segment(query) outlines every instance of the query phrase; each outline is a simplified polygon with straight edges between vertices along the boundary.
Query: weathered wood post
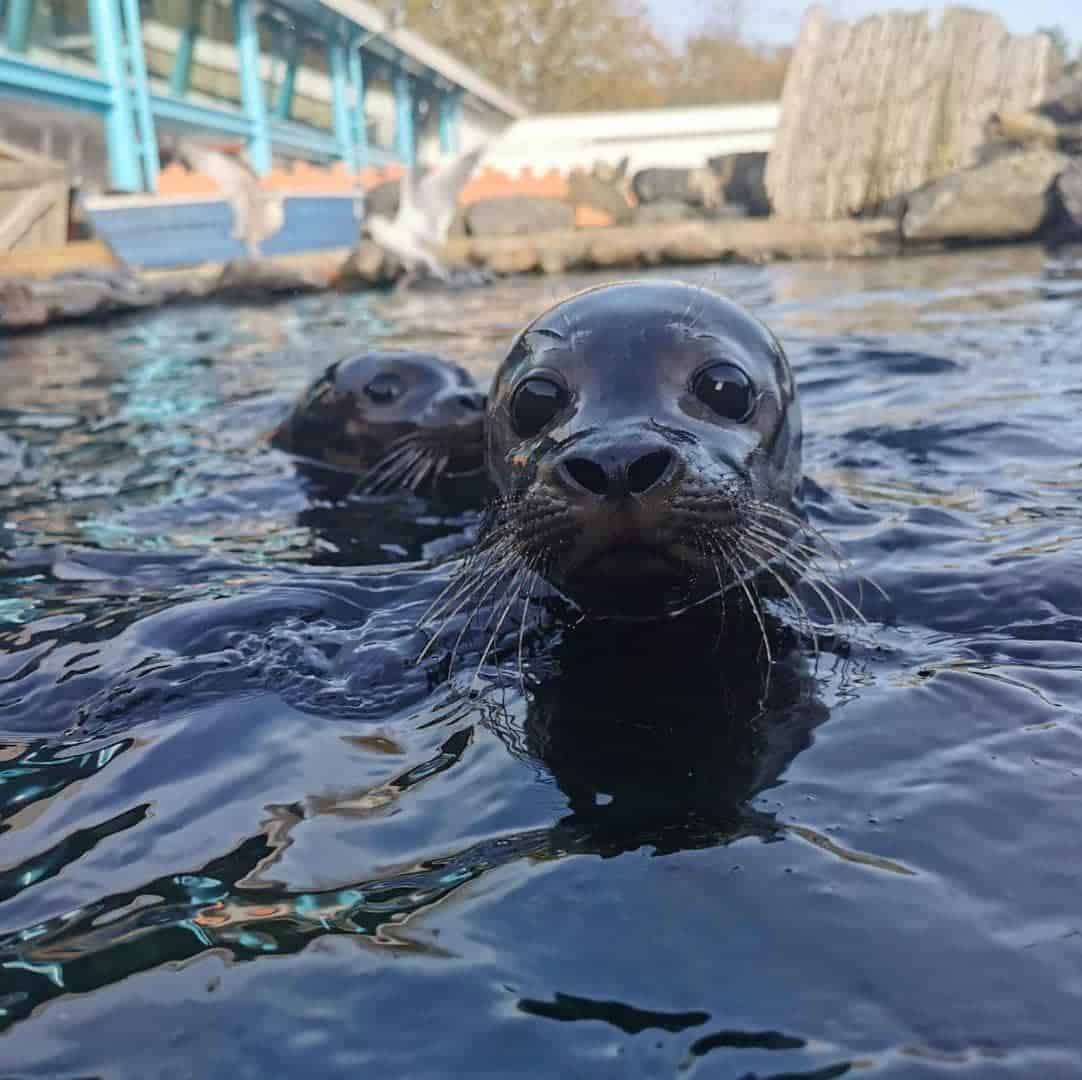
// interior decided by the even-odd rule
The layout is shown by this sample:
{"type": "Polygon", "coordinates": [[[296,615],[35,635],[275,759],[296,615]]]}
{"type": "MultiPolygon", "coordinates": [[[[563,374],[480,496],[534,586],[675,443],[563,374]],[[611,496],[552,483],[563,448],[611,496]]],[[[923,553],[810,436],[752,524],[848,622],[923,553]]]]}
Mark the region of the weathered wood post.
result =
{"type": "Polygon", "coordinates": [[[776,215],[795,220],[827,220],[871,210],[932,180],[975,163],[987,119],[993,114],[1029,109],[1041,99],[1058,70],[1052,39],[1043,34],[1012,35],[998,16],[963,8],[948,8],[935,27],[929,24],[929,14],[894,11],[850,23],[834,19],[818,5],[807,12],[783,89],[780,123],[767,167],[766,184],[776,215]]]}

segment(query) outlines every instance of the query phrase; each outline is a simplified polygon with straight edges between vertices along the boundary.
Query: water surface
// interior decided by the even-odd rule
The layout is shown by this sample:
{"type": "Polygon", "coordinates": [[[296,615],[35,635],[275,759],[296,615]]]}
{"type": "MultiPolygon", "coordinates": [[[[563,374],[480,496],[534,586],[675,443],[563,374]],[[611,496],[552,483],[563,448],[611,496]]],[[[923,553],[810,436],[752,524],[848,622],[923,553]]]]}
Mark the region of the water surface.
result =
{"type": "Polygon", "coordinates": [[[447,581],[446,557],[468,544],[475,516],[408,502],[322,503],[260,439],[310,378],[335,357],[370,344],[434,348],[489,377],[514,331],[548,302],[593,279],[515,281],[458,296],[316,296],[268,308],[191,307],[0,341],[0,1056],[5,1077],[386,1076],[1082,1076],[1082,516],[1082,280],[1028,248],[900,261],[709,268],[677,275],[724,291],[768,321],[786,344],[803,396],[811,518],[851,562],[842,585],[873,579],[861,602],[868,621],[821,640],[821,655],[781,628],[769,682],[755,644],[695,623],[679,632],[540,631],[525,642],[525,690],[514,649],[448,670],[447,648],[418,664],[418,619],[447,581]]]}

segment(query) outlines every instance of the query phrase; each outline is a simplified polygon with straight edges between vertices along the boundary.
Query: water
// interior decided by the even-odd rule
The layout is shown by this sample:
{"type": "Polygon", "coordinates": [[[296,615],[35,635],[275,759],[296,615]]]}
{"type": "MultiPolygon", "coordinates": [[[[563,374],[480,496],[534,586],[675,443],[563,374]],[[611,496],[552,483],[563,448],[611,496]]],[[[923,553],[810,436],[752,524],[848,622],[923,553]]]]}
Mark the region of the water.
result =
{"type": "Polygon", "coordinates": [[[0,1073],[20,1077],[513,1076],[1077,1076],[1082,1074],[1082,737],[1082,330],[1081,281],[1026,248],[891,262],[730,267],[680,274],[725,291],[764,317],[785,341],[802,389],[813,520],[888,598],[865,589],[866,628],[854,623],[815,660],[791,638],[766,687],[748,641],[701,649],[713,628],[604,637],[583,629],[528,644],[529,701],[508,657],[447,679],[447,649],[413,664],[425,640],[413,627],[449,573],[428,563],[468,544],[475,519],[405,503],[340,506],[314,504],[285,460],[259,441],[302,385],[333,357],[372,342],[435,348],[487,377],[517,326],[579,281],[512,282],[457,297],[319,296],[268,309],[187,308],[0,342],[0,1073]]]}

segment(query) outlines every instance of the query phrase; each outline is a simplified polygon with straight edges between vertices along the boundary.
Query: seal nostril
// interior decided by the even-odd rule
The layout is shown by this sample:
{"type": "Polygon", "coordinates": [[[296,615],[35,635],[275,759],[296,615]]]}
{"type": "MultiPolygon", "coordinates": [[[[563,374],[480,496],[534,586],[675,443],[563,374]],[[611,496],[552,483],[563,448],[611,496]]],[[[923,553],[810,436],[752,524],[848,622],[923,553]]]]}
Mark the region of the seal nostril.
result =
{"type": "Polygon", "coordinates": [[[668,470],[673,459],[673,453],[667,449],[658,449],[642,456],[627,467],[626,474],[629,493],[639,495],[644,494],[661,480],[668,470]]]}
{"type": "Polygon", "coordinates": [[[602,466],[586,458],[580,457],[574,457],[563,462],[563,468],[566,472],[577,485],[594,494],[602,496],[607,494],[609,487],[608,475],[602,466]]]}

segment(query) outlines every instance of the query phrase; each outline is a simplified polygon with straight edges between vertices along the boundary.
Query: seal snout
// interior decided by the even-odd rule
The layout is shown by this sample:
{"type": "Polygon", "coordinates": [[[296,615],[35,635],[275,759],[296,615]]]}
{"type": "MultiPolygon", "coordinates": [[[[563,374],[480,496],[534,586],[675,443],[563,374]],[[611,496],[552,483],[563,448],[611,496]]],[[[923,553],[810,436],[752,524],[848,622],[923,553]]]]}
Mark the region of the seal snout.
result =
{"type": "Polygon", "coordinates": [[[577,444],[552,463],[552,477],[567,493],[577,499],[621,499],[645,496],[662,486],[673,484],[683,467],[671,446],[638,438],[598,444],[577,444]]]}

